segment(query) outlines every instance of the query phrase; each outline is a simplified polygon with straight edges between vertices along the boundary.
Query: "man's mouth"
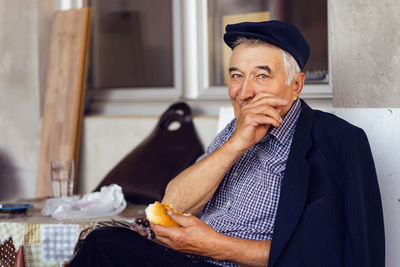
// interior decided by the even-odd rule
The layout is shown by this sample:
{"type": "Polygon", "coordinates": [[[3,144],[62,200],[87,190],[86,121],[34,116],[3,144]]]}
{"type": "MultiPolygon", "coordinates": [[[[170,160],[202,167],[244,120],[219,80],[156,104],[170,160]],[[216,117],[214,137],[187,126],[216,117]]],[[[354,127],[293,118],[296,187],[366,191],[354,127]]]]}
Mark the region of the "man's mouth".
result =
{"type": "Polygon", "coordinates": [[[237,103],[241,106],[243,106],[247,104],[250,100],[244,100],[246,101],[238,100],[237,99],[237,103]]]}

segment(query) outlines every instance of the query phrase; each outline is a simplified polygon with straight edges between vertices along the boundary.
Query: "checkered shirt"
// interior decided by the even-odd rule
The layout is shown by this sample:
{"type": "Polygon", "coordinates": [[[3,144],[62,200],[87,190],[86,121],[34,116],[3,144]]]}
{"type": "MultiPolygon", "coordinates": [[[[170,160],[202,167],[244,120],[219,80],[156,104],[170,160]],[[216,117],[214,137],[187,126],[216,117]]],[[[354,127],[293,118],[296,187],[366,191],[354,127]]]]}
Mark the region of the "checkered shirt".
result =
{"type": "MultiPolygon", "coordinates": [[[[273,236],[274,224],[280,196],[281,181],[283,177],[296,125],[301,109],[300,100],[296,100],[278,128],[272,128],[261,141],[249,149],[231,168],[225,175],[213,196],[204,208],[199,218],[218,232],[230,236],[253,240],[271,240],[273,236]]],[[[206,153],[196,161],[199,161],[216,150],[232,136],[236,125],[236,119],[234,119],[220,132],[207,149],[206,153]]],[[[224,266],[237,266],[229,262],[206,258],[206,260],[214,264],[224,266]]]]}

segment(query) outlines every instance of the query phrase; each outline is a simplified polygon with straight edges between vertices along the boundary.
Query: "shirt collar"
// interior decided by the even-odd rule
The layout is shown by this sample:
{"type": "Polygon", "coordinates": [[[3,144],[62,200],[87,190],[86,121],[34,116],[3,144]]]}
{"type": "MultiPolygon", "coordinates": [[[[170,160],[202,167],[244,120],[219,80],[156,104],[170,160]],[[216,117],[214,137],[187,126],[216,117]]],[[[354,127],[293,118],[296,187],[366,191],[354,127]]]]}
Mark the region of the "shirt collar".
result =
{"type": "Polygon", "coordinates": [[[285,116],[284,115],[283,122],[277,127],[272,127],[268,132],[263,138],[260,142],[266,142],[270,135],[275,137],[279,142],[280,144],[284,143],[284,142],[292,132],[291,129],[293,131],[300,113],[301,107],[301,103],[299,99],[297,99],[292,105],[292,106],[285,116]]]}

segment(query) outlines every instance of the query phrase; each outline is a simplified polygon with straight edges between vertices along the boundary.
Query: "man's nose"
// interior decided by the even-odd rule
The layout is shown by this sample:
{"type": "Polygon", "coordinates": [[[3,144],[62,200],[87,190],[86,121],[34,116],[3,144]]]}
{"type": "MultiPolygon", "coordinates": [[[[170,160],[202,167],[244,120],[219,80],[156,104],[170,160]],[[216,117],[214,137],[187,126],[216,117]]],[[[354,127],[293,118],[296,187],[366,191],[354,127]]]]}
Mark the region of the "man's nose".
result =
{"type": "Polygon", "coordinates": [[[255,90],[254,86],[253,81],[250,77],[247,77],[244,81],[244,82],[240,91],[239,97],[241,101],[247,102],[251,100],[255,95],[255,90]]]}

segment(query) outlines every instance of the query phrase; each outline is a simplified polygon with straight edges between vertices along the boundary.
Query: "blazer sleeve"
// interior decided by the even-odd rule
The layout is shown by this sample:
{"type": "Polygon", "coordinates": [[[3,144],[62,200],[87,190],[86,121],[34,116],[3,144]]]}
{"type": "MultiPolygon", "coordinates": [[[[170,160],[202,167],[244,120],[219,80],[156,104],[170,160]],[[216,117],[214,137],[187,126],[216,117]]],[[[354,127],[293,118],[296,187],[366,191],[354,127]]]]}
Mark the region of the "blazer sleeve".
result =
{"type": "Polygon", "coordinates": [[[345,211],[348,230],[346,235],[345,256],[345,267],[385,267],[385,243],[383,217],[381,199],[374,162],[366,134],[360,128],[353,128],[345,135],[343,153],[345,163],[344,174],[346,178],[345,191],[345,211]]]}

